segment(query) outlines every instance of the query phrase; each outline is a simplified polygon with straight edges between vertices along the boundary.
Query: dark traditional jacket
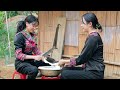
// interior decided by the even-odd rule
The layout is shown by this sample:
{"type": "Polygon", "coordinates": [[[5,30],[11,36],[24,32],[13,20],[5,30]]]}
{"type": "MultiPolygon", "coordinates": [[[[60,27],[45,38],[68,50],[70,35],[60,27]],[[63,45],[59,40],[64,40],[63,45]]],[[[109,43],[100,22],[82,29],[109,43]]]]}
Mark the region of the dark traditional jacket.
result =
{"type": "Polygon", "coordinates": [[[104,71],[105,67],[104,62],[103,64],[104,59],[103,58],[103,43],[101,38],[99,34],[100,33],[95,32],[91,32],[93,33],[90,33],[85,42],[85,44],[83,50],[82,49],[81,53],[78,58],[74,59],[75,60],[71,59],[70,62],[71,67],[73,64],[73,66],[78,65],[85,64],[85,69],[87,70],[104,71]]]}
{"type": "Polygon", "coordinates": [[[35,40],[35,35],[34,34],[30,34],[28,33],[24,30],[20,32],[15,35],[14,43],[15,47],[15,50],[16,62],[25,62],[34,61],[32,59],[30,60],[24,60],[25,56],[27,55],[31,55],[35,54],[36,55],[40,55],[42,52],[39,51],[37,47],[37,44],[35,40]]]}

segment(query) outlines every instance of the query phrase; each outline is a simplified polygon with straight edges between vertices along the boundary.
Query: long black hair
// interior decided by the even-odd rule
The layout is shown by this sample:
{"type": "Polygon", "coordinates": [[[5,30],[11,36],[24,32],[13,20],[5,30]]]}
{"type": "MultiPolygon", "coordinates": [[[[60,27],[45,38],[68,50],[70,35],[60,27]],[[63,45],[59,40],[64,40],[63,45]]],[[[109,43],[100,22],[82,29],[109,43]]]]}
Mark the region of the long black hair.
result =
{"type": "Polygon", "coordinates": [[[92,22],[93,29],[94,28],[102,31],[102,26],[100,25],[96,16],[94,13],[87,13],[82,16],[82,21],[84,24],[83,19],[84,18],[87,24],[90,22],[92,22]]]}
{"type": "Polygon", "coordinates": [[[25,20],[21,21],[18,22],[17,27],[17,32],[15,33],[17,33],[25,29],[26,27],[26,22],[30,23],[28,24],[35,22],[39,24],[39,22],[38,18],[33,15],[30,15],[26,17],[25,20]]]}

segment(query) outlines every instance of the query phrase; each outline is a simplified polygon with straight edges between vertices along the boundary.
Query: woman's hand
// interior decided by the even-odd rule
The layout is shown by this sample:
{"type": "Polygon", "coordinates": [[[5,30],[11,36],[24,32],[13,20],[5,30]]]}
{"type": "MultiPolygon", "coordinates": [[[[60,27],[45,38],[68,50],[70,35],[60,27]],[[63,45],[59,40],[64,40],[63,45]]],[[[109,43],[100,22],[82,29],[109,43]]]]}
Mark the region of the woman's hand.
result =
{"type": "Polygon", "coordinates": [[[65,60],[61,59],[60,61],[59,59],[58,65],[62,67],[64,67],[66,64],[67,66],[70,61],[71,60],[65,60]]]}
{"type": "Polygon", "coordinates": [[[38,61],[46,59],[45,57],[40,55],[36,55],[35,57],[34,55],[34,59],[38,61]]]}

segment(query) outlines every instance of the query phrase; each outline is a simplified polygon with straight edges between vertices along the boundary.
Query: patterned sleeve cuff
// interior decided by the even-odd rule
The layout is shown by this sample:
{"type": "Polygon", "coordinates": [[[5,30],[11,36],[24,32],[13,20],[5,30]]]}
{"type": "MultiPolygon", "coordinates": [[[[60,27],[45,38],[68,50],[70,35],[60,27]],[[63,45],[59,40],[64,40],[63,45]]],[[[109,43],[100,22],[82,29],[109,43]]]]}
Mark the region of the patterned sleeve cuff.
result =
{"type": "Polygon", "coordinates": [[[76,66],[76,59],[75,58],[71,58],[70,61],[70,66],[72,67],[76,66]]]}
{"type": "Polygon", "coordinates": [[[22,53],[22,49],[17,49],[15,53],[16,57],[17,58],[23,61],[24,61],[24,60],[26,56],[26,55],[22,53]]]}

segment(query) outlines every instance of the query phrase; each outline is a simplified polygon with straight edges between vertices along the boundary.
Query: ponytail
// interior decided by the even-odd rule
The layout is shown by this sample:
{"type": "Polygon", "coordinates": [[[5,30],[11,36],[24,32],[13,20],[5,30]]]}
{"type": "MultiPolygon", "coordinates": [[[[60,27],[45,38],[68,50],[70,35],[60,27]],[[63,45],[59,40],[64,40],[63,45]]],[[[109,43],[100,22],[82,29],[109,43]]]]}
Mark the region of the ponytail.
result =
{"type": "Polygon", "coordinates": [[[100,30],[102,33],[102,27],[99,23],[97,24],[96,25],[96,29],[100,30]]]}
{"type": "Polygon", "coordinates": [[[17,32],[15,33],[17,33],[25,29],[26,27],[26,25],[24,21],[19,21],[17,25],[17,32]]]}

